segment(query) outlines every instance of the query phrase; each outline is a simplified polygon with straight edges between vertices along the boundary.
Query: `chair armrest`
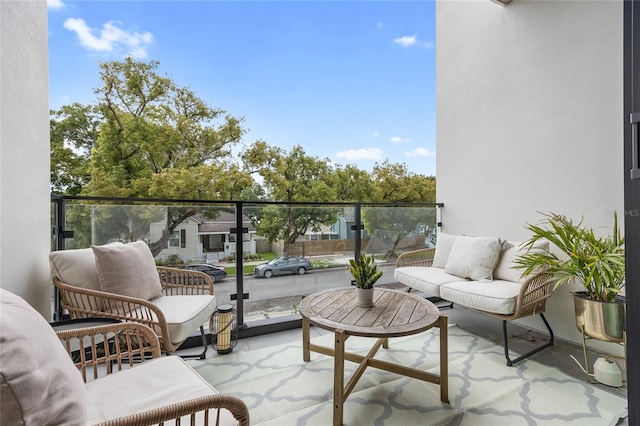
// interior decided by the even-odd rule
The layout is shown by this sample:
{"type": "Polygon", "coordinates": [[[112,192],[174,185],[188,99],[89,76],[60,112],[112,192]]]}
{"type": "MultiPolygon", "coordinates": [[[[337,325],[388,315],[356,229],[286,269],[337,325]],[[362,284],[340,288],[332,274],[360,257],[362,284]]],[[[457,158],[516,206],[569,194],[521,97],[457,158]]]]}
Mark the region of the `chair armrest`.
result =
{"type": "Polygon", "coordinates": [[[216,413],[210,413],[209,410],[216,409],[225,409],[229,410],[240,426],[250,426],[250,417],[248,409],[245,403],[235,396],[218,394],[201,397],[175,404],[102,423],[99,426],[132,426],[130,425],[143,426],[161,424],[167,425],[172,424],[176,425],[181,424],[219,424],[216,413]],[[185,416],[189,416],[188,420],[184,418],[185,416]]]}
{"type": "Polygon", "coordinates": [[[103,325],[56,331],[58,337],[81,373],[84,381],[87,382],[87,373],[92,371],[94,379],[113,373],[116,365],[115,371],[122,370],[125,365],[133,366],[134,361],[143,362],[147,359],[159,357],[161,353],[159,340],[155,332],[150,328],[144,325],[136,323],[123,323],[103,325]],[[80,347],[80,350],[73,350],[80,347]]]}
{"type": "Polygon", "coordinates": [[[432,265],[435,252],[435,248],[427,248],[418,250],[410,251],[403,253],[397,258],[396,263],[396,268],[400,267],[413,266],[422,266],[427,267],[432,265]]]}
{"type": "Polygon", "coordinates": [[[518,297],[514,313],[510,316],[509,320],[520,318],[545,312],[546,308],[546,301],[551,295],[552,291],[551,287],[552,283],[551,279],[552,275],[547,272],[543,271],[536,274],[529,276],[522,285],[518,297]]]}
{"type": "Polygon", "coordinates": [[[62,307],[68,311],[71,318],[90,318],[94,317],[111,318],[126,322],[138,322],[158,330],[161,336],[170,336],[164,314],[160,309],[147,300],[111,293],[68,285],[55,277],[52,280],[54,285],[59,289],[62,301],[62,307]]]}
{"type": "Polygon", "coordinates": [[[163,294],[168,295],[214,295],[212,279],[205,273],[198,271],[158,266],[157,268],[161,281],[163,289],[163,294]]]}

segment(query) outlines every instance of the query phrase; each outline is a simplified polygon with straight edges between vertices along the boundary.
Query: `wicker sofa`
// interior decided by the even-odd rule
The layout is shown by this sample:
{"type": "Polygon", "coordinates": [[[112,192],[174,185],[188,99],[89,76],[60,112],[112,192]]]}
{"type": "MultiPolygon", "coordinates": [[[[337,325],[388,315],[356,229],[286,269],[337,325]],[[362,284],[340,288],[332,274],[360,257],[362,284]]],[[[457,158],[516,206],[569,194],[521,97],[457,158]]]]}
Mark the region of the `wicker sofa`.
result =
{"type": "Polygon", "coordinates": [[[120,323],[55,332],[42,316],[20,297],[6,290],[0,289],[0,361],[0,425],[43,425],[48,424],[81,425],[93,424],[112,425],[194,424],[203,425],[249,425],[249,412],[243,401],[231,395],[222,395],[203,379],[181,357],[161,356],[159,340],[153,330],[141,324],[133,323],[120,323]]]}
{"type": "MultiPolygon", "coordinates": [[[[397,281],[426,295],[442,299],[486,314],[502,320],[506,365],[511,365],[541,350],[553,345],[553,332],[544,315],[547,299],[551,294],[551,288],[548,282],[548,275],[542,272],[522,278],[520,271],[513,268],[513,262],[523,249],[520,242],[504,241],[494,237],[481,237],[459,236],[439,233],[435,248],[429,248],[407,252],[400,255],[397,260],[394,276],[397,281]],[[539,314],[549,332],[549,342],[524,355],[512,360],[509,354],[507,334],[507,322],[539,314]]],[[[536,244],[531,250],[548,250],[548,242],[536,244]]]]}

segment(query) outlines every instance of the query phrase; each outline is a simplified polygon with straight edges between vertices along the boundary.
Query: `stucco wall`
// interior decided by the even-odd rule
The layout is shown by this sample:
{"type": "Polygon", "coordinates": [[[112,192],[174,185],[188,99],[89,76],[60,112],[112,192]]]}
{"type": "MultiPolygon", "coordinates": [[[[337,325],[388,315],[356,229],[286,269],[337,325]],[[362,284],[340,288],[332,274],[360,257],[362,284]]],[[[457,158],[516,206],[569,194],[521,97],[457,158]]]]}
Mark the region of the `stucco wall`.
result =
{"type": "MultiPolygon", "coordinates": [[[[622,3],[618,1],[515,1],[504,7],[488,0],[466,1],[439,0],[437,6],[437,199],[444,203],[442,231],[455,234],[490,235],[521,241],[529,236],[523,225],[541,220],[540,212],[561,213],[609,232],[613,210],[623,212],[623,92],[622,3]]],[[[573,317],[573,305],[567,288],[554,294],[548,304],[548,318],[558,336],[573,341],[580,339],[573,317]]],[[[535,329],[544,329],[538,317],[521,321],[535,329]]]]}
{"type": "Polygon", "coordinates": [[[48,257],[51,247],[49,179],[49,123],[48,82],[47,19],[46,1],[19,1],[1,0],[0,5],[0,286],[22,296],[49,320],[51,311],[48,257]]]}

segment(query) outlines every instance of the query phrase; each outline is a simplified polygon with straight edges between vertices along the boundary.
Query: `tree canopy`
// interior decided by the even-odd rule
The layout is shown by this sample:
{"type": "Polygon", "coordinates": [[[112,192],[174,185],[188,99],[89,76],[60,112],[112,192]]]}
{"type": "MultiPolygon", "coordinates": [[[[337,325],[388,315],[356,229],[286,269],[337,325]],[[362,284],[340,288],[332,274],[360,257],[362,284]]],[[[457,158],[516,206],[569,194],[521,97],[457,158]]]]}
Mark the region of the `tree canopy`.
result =
{"type": "MultiPolygon", "coordinates": [[[[231,199],[253,185],[252,177],[231,162],[232,147],[240,142],[245,130],[241,127],[242,119],[227,115],[223,109],[211,107],[187,87],[180,86],[170,78],[159,74],[157,61],[143,62],[128,58],[121,62],[107,62],[100,64],[101,86],[95,89],[96,101],[91,105],[74,104],[52,112],[52,190],[94,196],[147,198],[152,197],[192,199],[231,199]]],[[[186,218],[198,213],[198,209],[169,208],[167,214],[165,232],[156,247],[162,247],[178,224],[186,218]]]]}

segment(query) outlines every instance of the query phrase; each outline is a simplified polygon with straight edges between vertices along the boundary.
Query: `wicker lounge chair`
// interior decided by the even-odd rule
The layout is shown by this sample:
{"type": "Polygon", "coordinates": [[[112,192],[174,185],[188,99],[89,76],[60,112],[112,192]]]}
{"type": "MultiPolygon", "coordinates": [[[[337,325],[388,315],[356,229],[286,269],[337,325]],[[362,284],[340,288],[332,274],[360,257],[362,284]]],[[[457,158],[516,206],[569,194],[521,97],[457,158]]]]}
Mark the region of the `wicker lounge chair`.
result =
{"type": "Polygon", "coordinates": [[[60,291],[62,308],[67,310],[71,318],[112,318],[128,322],[136,322],[149,326],[159,335],[162,352],[174,352],[199,327],[204,351],[198,356],[203,360],[208,348],[203,326],[215,310],[216,304],[211,277],[201,272],[156,266],[150,251],[143,242],[128,243],[72,250],[57,251],[50,254],[50,261],[53,285],[60,291]],[[104,259],[101,268],[96,253],[98,249],[117,252],[107,270],[104,259]],[[134,263],[138,258],[129,255],[133,247],[142,257],[142,265],[134,263]],[[105,278],[117,283],[115,288],[105,291],[105,278]],[[140,290],[145,276],[147,284],[151,289],[145,292],[140,290]]]}
{"type": "Polygon", "coordinates": [[[0,406],[0,424],[30,424],[101,425],[178,425],[182,424],[215,425],[249,425],[249,411],[243,401],[233,396],[220,394],[180,357],[161,356],[160,343],[155,332],[148,327],[138,323],[119,323],[54,332],[45,319],[21,298],[13,293],[0,289],[0,327],[2,331],[0,350],[0,406]]]}

